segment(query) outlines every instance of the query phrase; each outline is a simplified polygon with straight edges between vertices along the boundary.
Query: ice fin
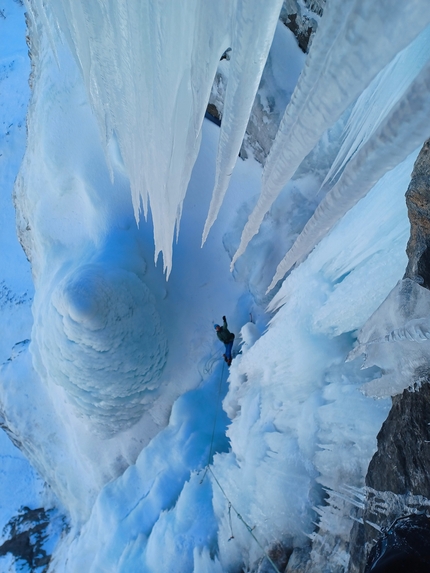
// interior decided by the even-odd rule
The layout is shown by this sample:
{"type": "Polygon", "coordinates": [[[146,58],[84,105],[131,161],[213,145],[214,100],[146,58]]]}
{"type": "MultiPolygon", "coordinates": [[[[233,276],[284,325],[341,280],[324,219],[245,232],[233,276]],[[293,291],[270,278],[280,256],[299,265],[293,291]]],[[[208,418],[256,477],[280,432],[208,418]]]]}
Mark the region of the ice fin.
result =
{"type": "Polygon", "coordinates": [[[272,289],[276,284],[295,263],[308,255],[318,242],[330,231],[340,218],[360,200],[386,172],[393,168],[419,146],[428,136],[430,128],[429,114],[430,110],[430,63],[427,63],[419,76],[410,86],[403,99],[399,101],[392,112],[382,124],[373,137],[349,163],[340,179],[320,204],[290,250],[278,266],[276,273],[268,290],[272,289]]]}
{"type": "Polygon", "coordinates": [[[352,359],[361,353],[366,352],[366,367],[375,365],[382,369],[382,376],[368,383],[362,387],[363,392],[374,397],[385,397],[401,393],[406,388],[420,381],[422,370],[426,371],[430,355],[430,345],[425,333],[429,331],[430,292],[409,279],[399,282],[384,302],[363,327],[358,336],[359,344],[353,352],[352,359]]]}
{"type": "Polygon", "coordinates": [[[369,84],[379,71],[385,67],[399,51],[408,45],[430,23],[430,13],[424,0],[417,1],[412,4],[400,3],[396,0],[384,0],[376,6],[373,0],[336,0],[328,4],[315,37],[304,69],[292,98],[286,110],[264,168],[262,191],[259,199],[243,231],[239,247],[232,261],[232,266],[245,250],[252,237],[257,233],[264,216],[302,161],[315,145],[327,128],[334,124],[345,110],[369,84]]]}

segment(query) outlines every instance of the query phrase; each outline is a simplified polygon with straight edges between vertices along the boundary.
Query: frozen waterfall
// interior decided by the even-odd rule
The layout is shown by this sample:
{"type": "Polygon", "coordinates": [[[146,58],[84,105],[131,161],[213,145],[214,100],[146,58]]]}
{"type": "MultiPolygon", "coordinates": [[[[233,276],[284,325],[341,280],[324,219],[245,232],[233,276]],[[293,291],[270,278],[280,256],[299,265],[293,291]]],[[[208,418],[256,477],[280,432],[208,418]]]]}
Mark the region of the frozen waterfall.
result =
{"type": "MultiPolygon", "coordinates": [[[[138,220],[141,206],[146,217],[150,206],[154,226],[155,261],[161,251],[167,276],[171,273],[173,235],[178,234],[184,197],[200,144],[201,127],[212,84],[220,57],[227,48],[231,48],[230,74],[225,99],[218,152],[214,192],[203,233],[203,243],[217,216],[231,177],[274,32],[282,1],[276,0],[263,6],[251,0],[203,4],[188,0],[185,7],[172,4],[166,9],[164,2],[106,2],[99,0],[90,8],[82,1],[55,0],[48,5],[37,0],[30,4],[52,32],[57,26],[67,39],[79,64],[106,144],[113,139],[118,141],[120,153],[130,179],[135,215],[138,220]]],[[[232,266],[258,230],[263,218],[284,186],[319,139],[378,73],[391,63],[399,51],[407,47],[428,24],[430,17],[423,1],[417,0],[407,5],[391,0],[385,0],[376,6],[369,0],[331,1],[326,8],[296,90],[287,108],[264,169],[261,195],[243,231],[241,241],[232,261],[232,266]]],[[[348,148],[358,147],[354,141],[345,140],[343,155],[348,158],[348,148]]],[[[278,280],[287,266],[283,263],[274,281],[278,280]]]]}
{"type": "Polygon", "coordinates": [[[178,234],[183,202],[200,144],[201,128],[217,66],[223,52],[231,46],[233,72],[227,95],[220,141],[216,189],[205,235],[216,216],[239,150],[259,81],[273,36],[283,0],[272,0],[263,4],[249,0],[241,0],[203,3],[196,0],[188,0],[184,3],[139,0],[112,2],[98,0],[90,6],[84,1],[55,0],[49,4],[36,0],[31,5],[53,35],[56,27],[62,31],[73,51],[80,68],[106,144],[112,138],[116,138],[131,184],[135,215],[138,221],[141,206],[146,217],[150,206],[154,225],[155,261],[162,251],[165,271],[169,276],[172,264],[172,245],[176,228],[178,234]]]}
{"type": "Polygon", "coordinates": [[[232,265],[244,251],[250,240],[257,233],[264,216],[284,186],[294,174],[301,162],[312,149],[323,134],[368,85],[378,72],[382,69],[426,27],[430,20],[430,13],[426,8],[426,3],[419,0],[405,4],[392,0],[380,2],[376,5],[372,0],[351,0],[347,2],[337,1],[329,2],[313,42],[310,53],[290,104],[287,108],[271,150],[264,169],[261,195],[243,231],[239,247],[233,258],[232,265]]]}
{"type": "MultiPolygon", "coordinates": [[[[429,12],[425,0],[329,0],[316,18],[318,27],[307,56],[300,51],[294,35],[277,15],[293,2],[248,0],[26,0],[31,63],[31,98],[28,109],[10,88],[14,76],[27,86],[28,75],[17,63],[26,59],[24,9],[18,0],[5,0],[0,15],[0,46],[4,50],[13,10],[21,18],[20,51],[0,58],[0,63],[0,151],[0,198],[12,213],[13,190],[19,241],[13,224],[0,230],[0,312],[0,355],[0,420],[46,484],[48,502],[60,508],[67,525],[48,568],[59,573],[168,573],[268,572],[275,561],[279,570],[304,568],[311,573],[346,573],[352,531],[364,486],[367,468],[377,446],[376,437],[390,409],[389,397],[403,391],[430,357],[429,291],[403,277],[409,228],[405,197],[418,147],[429,134],[430,79],[429,12]],[[225,314],[235,338],[233,363],[227,368],[213,326],[225,314]],[[217,95],[224,96],[221,128],[203,119],[215,77],[223,83],[217,95]],[[258,130],[264,137],[264,156],[274,140],[264,168],[254,157],[236,161],[245,134],[245,151],[258,148],[258,130]],[[282,281],[276,294],[265,294],[273,276],[282,281]],[[230,60],[219,60],[228,48],[230,60]]],[[[15,566],[9,554],[6,572],[15,566]]]]}

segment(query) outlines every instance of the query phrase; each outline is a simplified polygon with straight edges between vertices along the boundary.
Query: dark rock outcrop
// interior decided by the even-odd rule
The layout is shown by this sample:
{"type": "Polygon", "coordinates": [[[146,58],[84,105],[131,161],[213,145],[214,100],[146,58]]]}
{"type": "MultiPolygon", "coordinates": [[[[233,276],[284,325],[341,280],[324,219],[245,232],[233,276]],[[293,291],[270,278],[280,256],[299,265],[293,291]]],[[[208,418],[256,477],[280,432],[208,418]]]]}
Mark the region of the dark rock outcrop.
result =
{"type": "Polygon", "coordinates": [[[413,391],[405,390],[402,395],[393,397],[393,406],[378,435],[378,449],[370,462],[366,479],[367,492],[365,506],[360,516],[363,522],[354,526],[351,536],[351,559],[349,569],[349,573],[362,573],[370,551],[379,537],[377,529],[386,530],[396,519],[405,515],[430,509],[430,383],[425,383],[413,391]]]}
{"type": "Polygon", "coordinates": [[[414,391],[405,390],[402,395],[394,397],[391,410],[378,435],[378,448],[369,465],[368,473],[366,477],[366,485],[377,491],[389,491],[402,495],[406,494],[421,495],[430,499],[430,384],[426,383],[421,388],[414,391]]]}
{"type": "Polygon", "coordinates": [[[430,290],[430,140],[427,140],[424,145],[415,163],[410,184],[406,194],[406,200],[411,227],[411,232],[409,241],[407,247],[407,253],[409,260],[405,274],[405,278],[409,278],[416,281],[424,287],[430,290]]]}
{"type": "Polygon", "coordinates": [[[48,569],[51,557],[45,545],[46,545],[52,532],[48,533],[48,529],[55,521],[55,527],[59,533],[66,528],[64,518],[58,514],[55,510],[46,511],[42,508],[32,509],[24,507],[19,515],[15,517],[7,524],[3,533],[7,538],[0,547],[0,557],[9,554],[14,556],[15,562],[26,563],[30,571],[41,571],[45,573],[48,569]]]}
{"type": "Polygon", "coordinates": [[[308,52],[312,35],[317,28],[318,18],[322,16],[323,11],[325,4],[325,0],[284,0],[283,6],[281,10],[280,19],[294,34],[300,48],[304,53],[308,52]]]}

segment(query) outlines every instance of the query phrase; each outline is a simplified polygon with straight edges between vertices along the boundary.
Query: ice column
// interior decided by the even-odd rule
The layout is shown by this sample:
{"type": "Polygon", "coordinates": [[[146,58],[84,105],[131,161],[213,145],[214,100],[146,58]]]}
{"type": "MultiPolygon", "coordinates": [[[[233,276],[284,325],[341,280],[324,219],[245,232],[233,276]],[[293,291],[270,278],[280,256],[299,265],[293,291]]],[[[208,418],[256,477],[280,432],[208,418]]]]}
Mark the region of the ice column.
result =
{"type": "Polygon", "coordinates": [[[232,261],[232,265],[244,251],[248,243],[257,232],[265,214],[306,155],[310,152],[326,129],[333,124],[383,67],[387,65],[397,53],[409,44],[430,23],[430,14],[426,0],[421,0],[405,3],[394,0],[382,0],[376,4],[373,0],[334,0],[328,4],[315,37],[303,72],[291,101],[286,110],[263,172],[263,183],[261,195],[243,231],[239,247],[232,261]]]}
{"type": "Polygon", "coordinates": [[[255,97],[273,38],[283,0],[267,0],[263,4],[252,0],[239,0],[235,23],[232,37],[230,73],[224,105],[217,159],[216,176],[213,195],[204,229],[202,243],[204,243],[211,228],[216,219],[228,186],[232,172],[236,163],[255,97]]]}
{"type": "Polygon", "coordinates": [[[430,61],[411,85],[404,96],[368,142],[351,160],[337,183],[320,204],[290,250],[279,265],[269,289],[273,288],[295,262],[307,255],[312,249],[332,228],[339,219],[363,197],[383,175],[403,160],[427,138],[430,130],[430,61]]]}
{"type": "Polygon", "coordinates": [[[153,298],[149,290],[136,274],[107,265],[97,264],[86,264],[74,269],[52,288],[52,293],[35,311],[35,327],[33,331],[33,353],[35,366],[42,379],[48,378],[65,389],[69,399],[75,406],[79,414],[85,417],[100,435],[108,437],[131,426],[139,420],[158,390],[160,374],[165,364],[167,355],[167,342],[153,298]]]}

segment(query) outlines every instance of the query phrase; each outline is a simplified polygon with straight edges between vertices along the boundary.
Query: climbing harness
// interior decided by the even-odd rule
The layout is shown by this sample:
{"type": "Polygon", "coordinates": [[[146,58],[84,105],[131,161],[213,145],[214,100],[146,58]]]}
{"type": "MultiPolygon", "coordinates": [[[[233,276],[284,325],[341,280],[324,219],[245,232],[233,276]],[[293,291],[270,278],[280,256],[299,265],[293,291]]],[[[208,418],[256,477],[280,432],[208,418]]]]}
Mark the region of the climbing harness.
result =
{"type": "Polygon", "coordinates": [[[251,527],[233,505],[214,473],[210,465],[213,449],[213,445],[219,407],[224,369],[224,363],[223,363],[221,375],[219,384],[217,402],[211,439],[208,461],[202,478],[199,484],[202,484],[208,472],[210,472],[214,480],[228,503],[229,524],[230,526],[231,536],[228,541],[234,539],[231,517],[231,510],[233,510],[237,517],[244,525],[262,551],[267,559],[269,561],[276,573],[280,573],[279,569],[270,557],[253,532],[256,526],[251,527]]]}

